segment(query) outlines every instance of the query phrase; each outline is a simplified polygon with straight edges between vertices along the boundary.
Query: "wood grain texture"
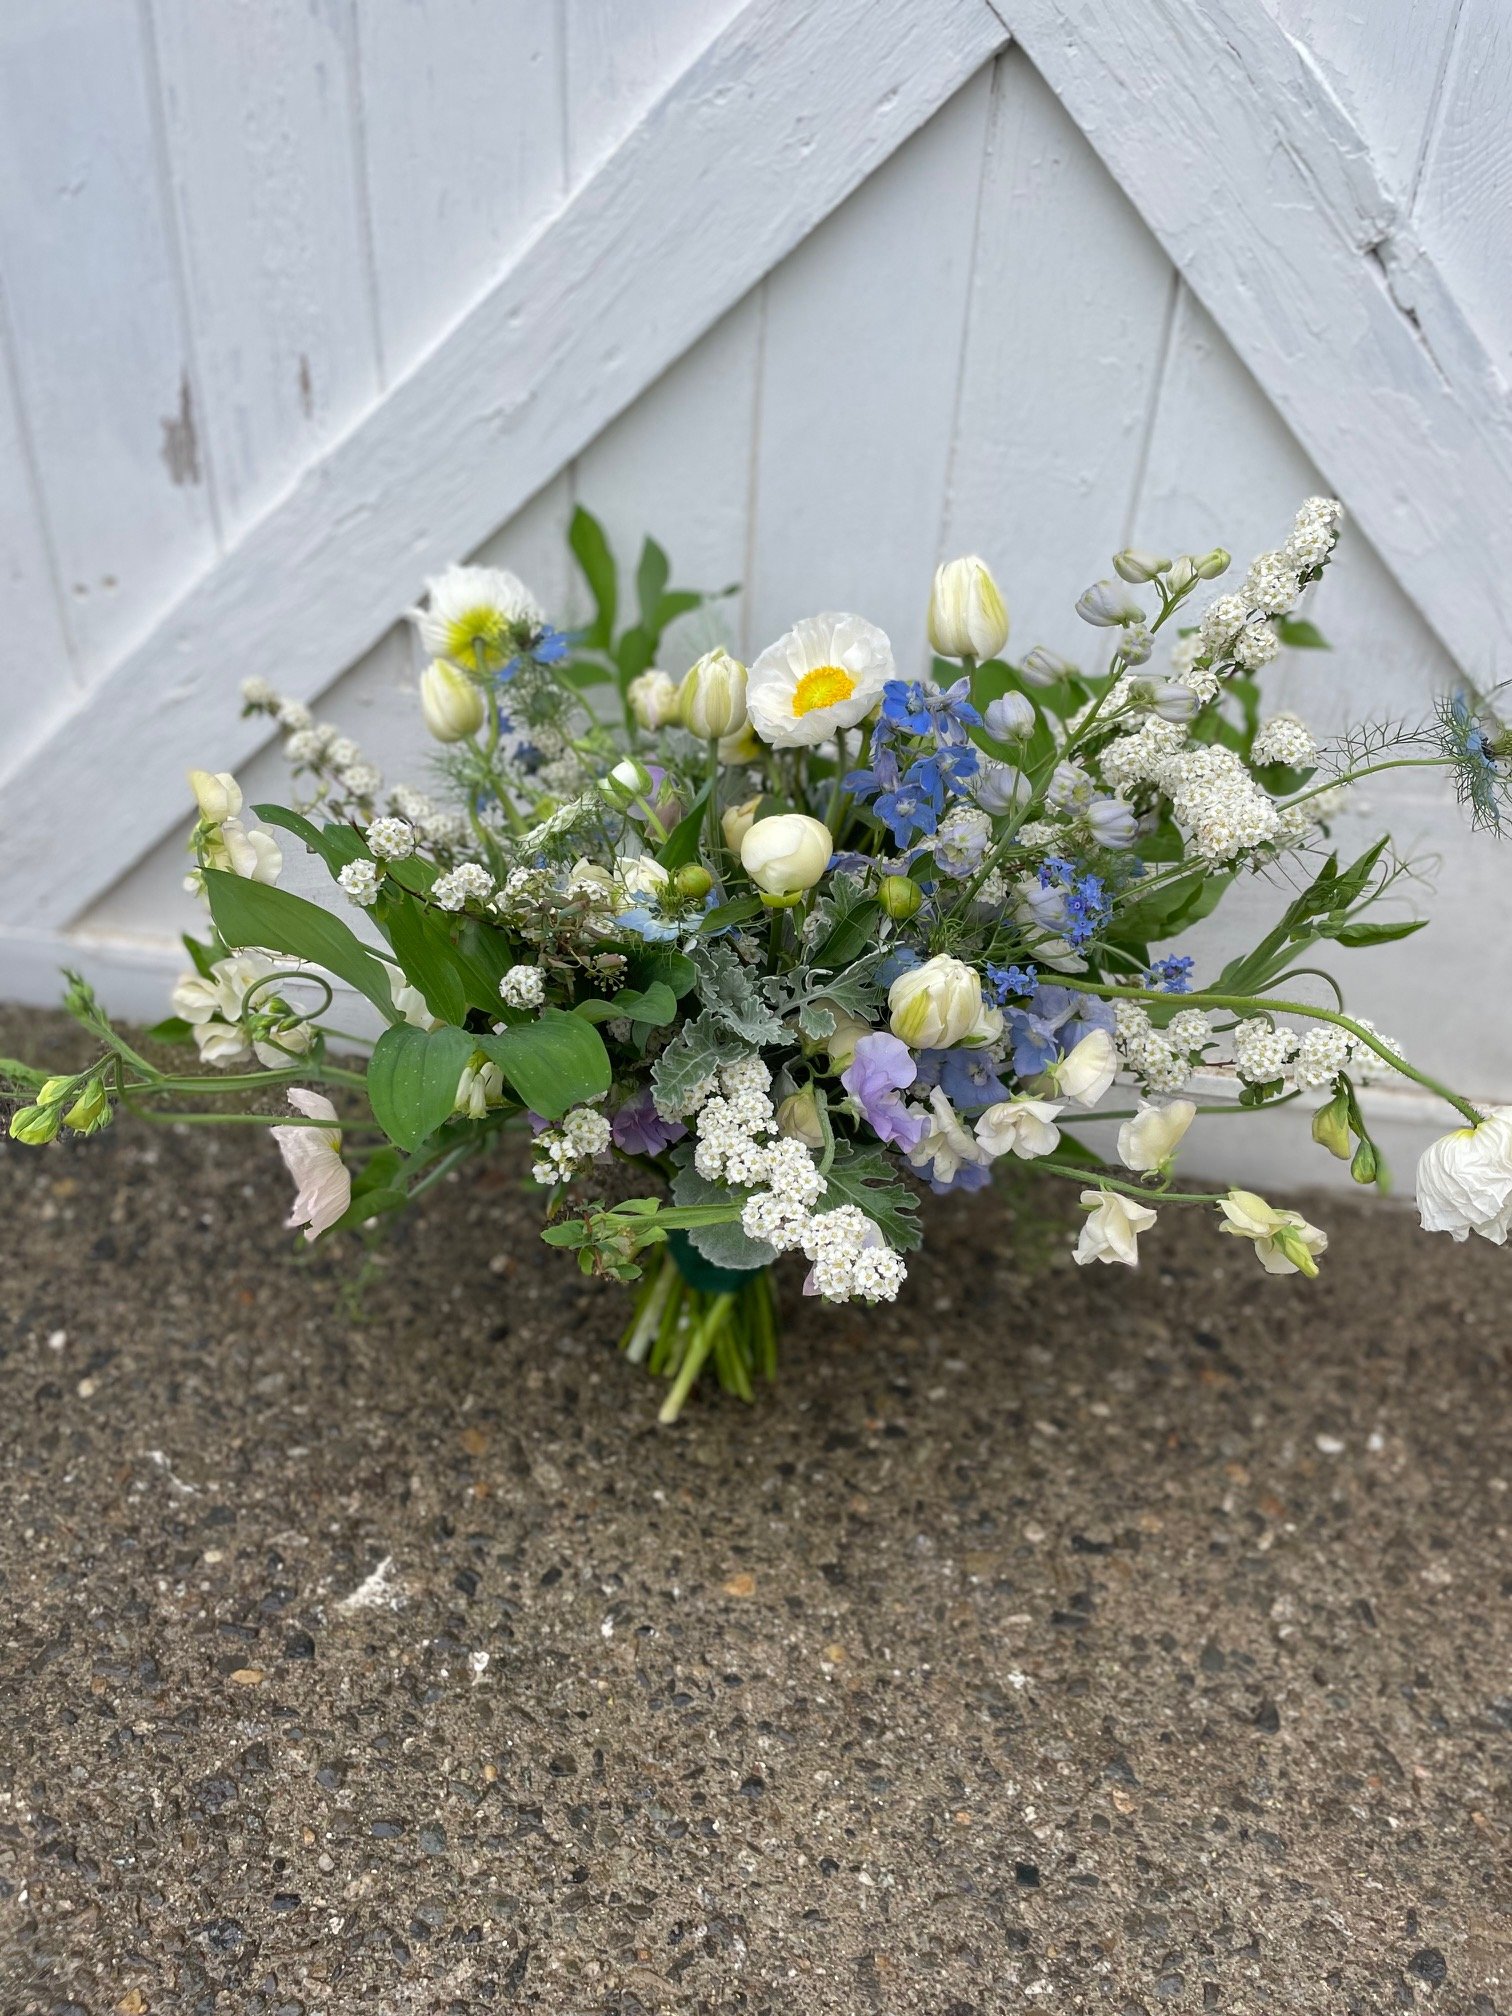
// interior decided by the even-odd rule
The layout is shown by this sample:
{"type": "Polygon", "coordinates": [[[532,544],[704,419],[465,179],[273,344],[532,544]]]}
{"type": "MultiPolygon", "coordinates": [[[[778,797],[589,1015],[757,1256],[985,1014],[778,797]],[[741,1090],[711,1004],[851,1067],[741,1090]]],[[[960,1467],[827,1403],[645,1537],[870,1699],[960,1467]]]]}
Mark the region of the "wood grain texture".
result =
{"type": "Polygon", "coordinates": [[[368,281],[351,83],[350,15],[344,0],[150,0],[171,180],[198,348],[209,454],[216,472],[224,532],[234,539],[371,400],[378,387],[377,349],[368,281]]]}
{"type": "Polygon", "coordinates": [[[215,555],[216,536],[202,412],[170,209],[164,190],[150,53],[136,6],[113,0],[16,0],[0,10],[0,264],[14,358],[75,655],[87,677],[101,673],[215,555]]]}
{"type": "Polygon", "coordinates": [[[6,668],[0,671],[0,706],[3,710],[3,741],[11,751],[28,748],[77,701],[78,695],[32,451],[19,401],[0,293],[0,601],[13,647],[6,668]]]}
{"type": "Polygon", "coordinates": [[[832,0],[796,11],[790,0],[752,0],[490,293],[185,596],[139,649],[117,664],[87,714],[69,722],[71,759],[101,780],[101,817],[60,851],[48,836],[47,785],[35,769],[4,780],[0,840],[11,866],[3,896],[11,923],[73,918],[122,871],[119,833],[144,829],[176,800],[180,774],[210,746],[234,765],[255,740],[246,724],[227,734],[224,699],[230,679],[274,667],[285,690],[307,697],[384,632],[427,572],[474,545],[545,482],[984,63],[1005,39],[998,20],[977,0],[919,11],[905,0],[832,0]]]}
{"type": "Polygon", "coordinates": [[[1504,634],[1505,582],[1512,568],[1512,413],[1491,357],[1373,166],[1367,145],[1312,63],[1253,0],[1152,0],[1134,9],[1106,0],[998,0],[1005,19],[1333,487],[1349,498],[1372,540],[1449,651],[1466,664],[1490,662],[1504,634]]]}
{"type": "Polygon", "coordinates": [[[655,5],[627,6],[624,0],[560,0],[564,61],[564,92],[567,108],[569,180],[575,185],[619,144],[667,85],[736,14],[741,0],[655,0],[655,5]]]}

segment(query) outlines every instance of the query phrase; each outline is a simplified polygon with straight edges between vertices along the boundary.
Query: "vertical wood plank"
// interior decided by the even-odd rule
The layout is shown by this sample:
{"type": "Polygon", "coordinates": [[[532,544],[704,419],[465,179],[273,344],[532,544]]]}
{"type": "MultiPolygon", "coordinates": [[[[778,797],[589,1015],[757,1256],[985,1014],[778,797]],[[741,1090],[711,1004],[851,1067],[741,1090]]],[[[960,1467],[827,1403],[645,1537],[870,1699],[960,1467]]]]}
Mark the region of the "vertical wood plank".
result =
{"type": "Polygon", "coordinates": [[[823,609],[853,609],[889,632],[900,667],[912,673],[922,662],[931,555],[939,530],[973,245],[978,180],[992,93],[989,65],[769,276],[757,448],[753,578],[747,583],[749,645],[756,652],[799,617],[823,609]]]}
{"type": "Polygon", "coordinates": [[[36,742],[78,697],[40,499],[33,477],[30,449],[15,397],[13,368],[0,298],[0,607],[6,634],[14,642],[9,664],[0,677],[0,711],[7,754],[36,742]]]}
{"type": "Polygon", "coordinates": [[[564,9],[570,181],[575,185],[627,135],[664,87],[737,11],[741,0],[657,0],[655,5],[628,7],[623,0],[561,0],[564,9]]]}
{"type": "Polygon", "coordinates": [[[978,550],[994,568],[1008,598],[1017,649],[1039,642],[1072,656],[1088,643],[1072,605],[1087,583],[1107,571],[1108,555],[1124,542],[1168,329],[1175,277],[1167,259],[1023,53],[1012,49],[999,59],[996,101],[985,166],[970,310],[940,554],[978,550]]]}
{"type": "Polygon", "coordinates": [[[374,274],[386,374],[399,377],[488,286],[537,226],[554,210],[564,191],[566,145],[558,10],[531,0],[389,0],[372,7],[355,0],[364,153],[369,196],[374,274]]]}
{"type": "Polygon", "coordinates": [[[234,537],[372,397],[378,374],[353,121],[348,0],[150,0],[174,195],[199,348],[209,442],[227,534],[234,537]]]}
{"type": "Polygon", "coordinates": [[[160,160],[146,44],[137,8],[117,0],[17,0],[0,10],[0,259],[18,383],[33,441],[71,637],[86,675],[97,672],[212,558],[216,543],[201,407],[160,160]]]}

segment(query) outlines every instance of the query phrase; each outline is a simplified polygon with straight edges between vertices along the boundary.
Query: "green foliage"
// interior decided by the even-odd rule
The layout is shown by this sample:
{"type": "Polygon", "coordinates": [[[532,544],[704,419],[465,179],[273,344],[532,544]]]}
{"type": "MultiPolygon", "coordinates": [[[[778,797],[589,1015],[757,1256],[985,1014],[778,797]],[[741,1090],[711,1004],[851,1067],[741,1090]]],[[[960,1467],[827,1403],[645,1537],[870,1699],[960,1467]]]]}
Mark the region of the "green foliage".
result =
{"type": "Polygon", "coordinates": [[[591,998],[578,1003],[572,1012],[594,1024],[620,1018],[650,1027],[664,1026],[674,1021],[677,1011],[677,998],[666,983],[654,980],[645,990],[623,989],[610,999],[591,998]]]}
{"type": "Polygon", "coordinates": [[[612,1074],[609,1057],[597,1029],[577,1015],[548,1006],[533,1019],[499,1033],[479,1034],[470,1040],[496,1063],[524,1106],[550,1120],[557,1119],[572,1106],[602,1097],[609,1090],[612,1074]]]}
{"type": "MultiPolygon", "coordinates": [[[[732,1270],[750,1270],[771,1264],[777,1257],[775,1249],[768,1242],[752,1240],[744,1231],[738,1217],[725,1222],[690,1226],[686,1234],[697,1252],[714,1266],[732,1270]]],[[[732,1192],[724,1185],[710,1182],[700,1176],[690,1162],[679,1169],[671,1184],[674,1200],[679,1206],[696,1207],[731,1203],[732,1192]]]]}
{"type": "Polygon", "coordinates": [[[730,1036],[715,1015],[706,1011],[683,1026],[654,1062],[651,1077],[656,1102],[664,1112],[685,1111],[697,1087],[723,1064],[731,1063],[747,1052],[749,1045],[730,1036]]]}
{"type": "Polygon", "coordinates": [[[855,1205],[877,1223],[889,1245],[905,1253],[922,1245],[922,1233],[917,1224],[917,1194],[899,1179],[896,1165],[879,1145],[858,1146],[837,1141],[835,1156],[826,1173],[827,1187],[819,1209],[832,1209],[844,1204],[855,1205]]]}
{"type": "Polygon", "coordinates": [[[474,1050],[473,1039],[462,1029],[443,1027],[430,1032],[402,1023],[385,1030],[375,1046],[367,1069],[366,1090],[375,1117],[393,1143],[406,1150],[413,1150],[449,1118],[455,1102],[459,1080],[474,1050]]]}
{"type": "Polygon", "coordinates": [[[231,948],[260,947],[320,966],[364,995],[390,1021],[399,1019],[393,1006],[388,967],[363,944],[343,921],[316,905],[289,892],[223,871],[205,869],[204,883],[213,921],[224,943],[231,948]]]}
{"type": "Polygon", "coordinates": [[[705,1010],[751,1048],[783,1040],[782,1020],[773,1010],[763,992],[758,975],[743,964],[732,948],[724,943],[698,944],[691,955],[699,975],[699,994],[705,1010]]]}

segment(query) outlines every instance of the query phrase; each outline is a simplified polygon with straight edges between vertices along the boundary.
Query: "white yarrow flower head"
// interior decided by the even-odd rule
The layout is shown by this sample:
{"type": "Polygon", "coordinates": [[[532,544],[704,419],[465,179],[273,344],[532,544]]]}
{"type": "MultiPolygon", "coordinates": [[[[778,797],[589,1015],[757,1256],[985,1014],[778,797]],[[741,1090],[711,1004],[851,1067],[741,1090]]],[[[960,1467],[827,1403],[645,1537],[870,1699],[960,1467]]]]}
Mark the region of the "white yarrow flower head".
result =
{"type": "Polygon", "coordinates": [[[1271,1274],[1302,1273],[1311,1279],[1319,1273],[1315,1257],[1327,1249],[1328,1236],[1293,1210],[1277,1210],[1254,1193],[1234,1188],[1217,1204],[1224,1221],[1221,1230],[1234,1236],[1252,1240],[1262,1266],[1271,1274]]]}
{"type": "Polygon", "coordinates": [[[1138,1266],[1138,1235],[1155,1224],[1156,1211],[1119,1192],[1094,1188],[1081,1191],[1079,1202],[1090,1213],[1081,1229],[1073,1254],[1076,1265],[1084,1266],[1095,1262],[1138,1266]]]}
{"type": "Polygon", "coordinates": [[[342,866],[336,879],[350,902],[359,907],[370,908],[376,903],[380,888],[381,870],[372,859],[360,857],[342,866]]]}
{"type": "Polygon", "coordinates": [[[521,963],[513,965],[502,977],[499,983],[499,993],[506,1006],[522,1010],[539,1008],[545,1000],[546,975],[539,965],[521,963]]]}
{"type": "Polygon", "coordinates": [[[1196,1116],[1196,1106],[1190,1099],[1178,1098],[1158,1104],[1142,1100],[1135,1116],[1121,1124],[1117,1139],[1118,1154],[1125,1167],[1139,1173],[1162,1172],[1169,1168],[1178,1147],[1196,1116]]]}
{"type": "MultiPolygon", "coordinates": [[[[287,1224],[291,1227],[304,1226],[307,1241],[315,1239],[344,1215],[351,1201],[351,1175],[341,1159],[341,1131],[335,1126],[280,1126],[270,1130],[298,1190],[287,1224]]],[[[326,1096],[295,1086],[288,1091],[289,1105],[307,1118],[335,1123],[338,1115],[326,1096]]]]}
{"type": "Polygon", "coordinates": [[[941,656],[954,659],[973,658],[980,662],[998,657],[1006,644],[1009,633],[1009,616],[1001,591],[985,561],[978,556],[970,555],[943,563],[934,574],[926,625],[931,646],[941,656]]]}
{"type": "Polygon", "coordinates": [[[426,582],[427,605],[410,612],[425,650],[433,657],[447,659],[477,674],[497,669],[509,659],[528,635],[544,627],[544,612],[524,584],[510,571],[492,567],[454,566],[426,582]]]}
{"type": "Polygon", "coordinates": [[[1424,1230],[1446,1232],[1459,1244],[1472,1232],[1496,1245],[1504,1244],[1512,1227],[1512,1105],[1493,1109],[1475,1126],[1458,1129],[1436,1141],[1419,1159],[1415,1191],[1424,1230]]]}
{"type": "Polygon", "coordinates": [[[761,653],[748,672],[746,702],[752,724],[762,740],[776,747],[813,746],[860,722],[880,699],[885,684],[896,675],[891,645],[884,632],[857,615],[826,613],[804,619],[761,653]]]}

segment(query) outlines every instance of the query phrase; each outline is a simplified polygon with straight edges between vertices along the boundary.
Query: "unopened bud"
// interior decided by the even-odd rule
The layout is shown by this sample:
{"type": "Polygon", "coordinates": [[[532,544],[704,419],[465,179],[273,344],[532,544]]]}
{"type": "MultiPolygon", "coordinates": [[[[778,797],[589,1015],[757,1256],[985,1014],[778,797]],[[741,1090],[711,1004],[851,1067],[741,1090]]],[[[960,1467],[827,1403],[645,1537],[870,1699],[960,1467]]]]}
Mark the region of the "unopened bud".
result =
{"type": "Polygon", "coordinates": [[[1199,578],[1210,580],[1217,578],[1227,571],[1231,563],[1231,553],[1220,547],[1216,547],[1205,554],[1195,557],[1192,563],[1199,578]]]}
{"type": "Polygon", "coordinates": [[[881,880],[878,889],[878,897],[886,914],[895,921],[905,921],[917,913],[922,904],[923,896],[920,886],[908,876],[888,875],[881,880]]]}
{"type": "Polygon", "coordinates": [[[600,782],[599,789],[602,796],[617,810],[624,811],[637,802],[646,798],[653,788],[653,780],[645,765],[632,758],[624,758],[600,782]]]}
{"type": "Polygon", "coordinates": [[[61,1115],[58,1106],[31,1105],[19,1109],[12,1115],[9,1125],[9,1133],[12,1138],[26,1145],[45,1145],[55,1138],[59,1130],[61,1115]]]}
{"type": "Polygon", "coordinates": [[[1084,621],[1096,627],[1113,628],[1144,621],[1146,612],[1136,599],[1115,581],[1102,580],[1095,583],[1083,593],[1075,605],[1077,614],[1084,621]]]}
{"type": "Polygon", "coordinates": [[[1074,664],[1044,647],[1037,645],[1031,649],[1018,669],[1025,683],[1036,688],[1047,688],[1074,674],[1077,669],[1074,664]]]}
{"type": "Polygon", "coordinates": [[[1301,1228],[1284,1223],[1277,1226],[1271,1235],[1275,1248],[1307,1278],[1316,1278],[1319,1271],[1312,1248],[1304,1237],[1301,1228]]]}
{"type": "Polygon", "coordinates": [[[1183,556],[1175,560],[1167,574],[1167,587],[1173,593],[1183,593],[1199,578],[1194,560],[1189,556],[1183,556]]]}
{"type": "Polygon", "coordinates": [[[799,1140],[812,1149],[821,1149],[825,1144],[824,1130],[820,1120],[817,1099],[812,1088],[808,1087],[781,1101],[776,1110],[775,1119],[778,1132],[785,1137],[799,1140]]]}
{"type": "Polygon", "coordinates": [[[992,701],[985,709],[984,724],[988,733],[999,741],[1019,741],[1033,732],[1037,718],[1035,707],[1024,694],[1009,690],[992,701]]]}
{"type": "Polygon", "coordinates": [[[1348,1121],[1348,1096],[1341,1088],[1330,1101],[1315,1112],[1311,1125],[1312,1138],[1338,1159],[1345,1160],[1350,1156],[1351,1133],[1348,1121]]]}
{"type": "Polygon", "coordinates": [[[71,1091],[75,1082],[72,1076],[55,1076],[47,1079],[43,1084],[38,1094],[39,1104],[49,1105],[61,1102],[71,1091]]]}
{"type": "Polygon", "coordinates": [[[1379,1171],[1379,1159],[1373,1144],[1368,1137],[1361,1137],[1350,1164],[1350,1173],[1353,1180],[1362,1185],[1375,1184],[1379,1171]]]}
{"type": "Polygon", "coordinates": [[[708,870],[698,863],[688,863],[679,868],[673,876],[673,888],[677,896],[687,901],[701,901],[712,888],[712,878],[708,870]]]}
{"type": "Polygon", "coordinates": [[[1171,567],[1170,559],[1138,549],[1124,549],[1113,556],[1113,568],[1123,580],[1130,583],[1148,583],[1164,573],[1171,567]]]}
{"type": "Polygon", "coordinates": [[[102,1081],[93,1077],[86,1085],[83,1091],[63,1115],[64,1124],[75,1131],[86,1133],[97,1131],[110,1123],[112,1112],[102,1081]]]}

